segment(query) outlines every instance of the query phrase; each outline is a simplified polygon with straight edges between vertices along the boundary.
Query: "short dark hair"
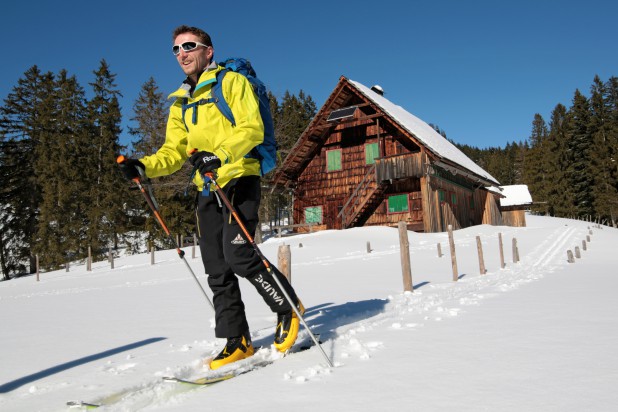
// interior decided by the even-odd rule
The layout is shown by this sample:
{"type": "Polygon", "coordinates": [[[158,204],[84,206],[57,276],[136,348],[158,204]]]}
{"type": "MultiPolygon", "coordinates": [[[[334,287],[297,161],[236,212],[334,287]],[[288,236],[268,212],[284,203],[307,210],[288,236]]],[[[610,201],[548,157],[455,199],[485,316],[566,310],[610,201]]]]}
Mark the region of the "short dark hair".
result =
{"type": "Polygon", "coordinates": [[[200,42],[212,47],[212,43],[211,38],[206,32],[196,27],[189,26],[185,25],[182,25],[173,30],[173,35],[172,40],[175,40],[178,35],[186,33],[190,33],[200,38],[200,42]]]}

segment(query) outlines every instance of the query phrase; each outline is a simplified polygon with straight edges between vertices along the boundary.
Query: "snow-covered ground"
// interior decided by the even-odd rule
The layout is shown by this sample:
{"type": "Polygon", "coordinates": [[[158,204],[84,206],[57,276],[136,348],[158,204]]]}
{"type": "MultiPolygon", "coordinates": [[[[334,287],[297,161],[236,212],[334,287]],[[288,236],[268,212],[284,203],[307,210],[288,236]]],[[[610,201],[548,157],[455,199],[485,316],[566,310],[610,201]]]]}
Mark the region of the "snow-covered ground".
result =
{"type": "MultiPolygon", "coordinates": [[[[307,308],[306,320],[336,365],[331,370],[316,347],[292,354],[266,367],[210,387],[193,389],[162,381],[164,374],[190,377],[207,375],[201,360],[219,351],[224,342],[214,337],[213,313],[175,250],[158,253],[153,267],[149,255],[135,255],[116,260],[112,270],[107,262],[95,263],[92,273],[77,264],[69,270],[42,274],[39,283],[33,276],[0,283],[1,338],[0,343],[0,411],[63,411],[67,400],[95,401],[128,390],[121,398],[105,410],[225,411],[240,410],[382,411],[397,410],[444,411],[615,411],[618,404],[618,315],[618,300],[614,295],[618,287],[618,230],[573,220],[528,216],[527,228],[479,226],[455,231],[460,280],[453,282],[446,234],[409,234],[414,293],[403,293],[397,229],[379,227],[359,228],[268,240],[260,247],[274,263],[279,245],[285,241],[292,249],[292,281],[307,308]],[[574,264],[567,263],[567,250],[580,246],[588,234],[592,240],[574,264]],[[480,276],[475,236],[482,238],[487,274],[480,276]],[[504,237],[506,268],[499,269],[498,232],[504,237]],[[516,236],[521,262],[512,263],[511,242],[516,236]],[[437,256],[436,243],[441,242],[444,257],[437,256]]],[[[275,318],[247,281],[241,281],[254,343],[262,347],[255,359],[277,357],[271,349],[275,318]]],[[[190,247],[186,258],[206,286],[200,259],[191,259],[190,247]]],[[[308,335],[302,331],[296,348],[309,344],[308,335]]]]}

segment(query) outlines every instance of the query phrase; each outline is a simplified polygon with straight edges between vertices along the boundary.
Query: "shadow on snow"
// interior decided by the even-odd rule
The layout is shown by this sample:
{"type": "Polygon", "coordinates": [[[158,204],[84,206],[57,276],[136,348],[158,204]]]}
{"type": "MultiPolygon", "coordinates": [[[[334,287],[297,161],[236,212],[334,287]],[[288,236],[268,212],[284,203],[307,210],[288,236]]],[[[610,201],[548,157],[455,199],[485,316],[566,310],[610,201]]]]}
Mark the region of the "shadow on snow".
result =
{"type": "MultiPolygon", "coordinates": [[[[348,302],[344,304],[336,305],[332,303],[326,303],[314,306],[307,309],[304,316],[305,320],[314,334],[319,335],[319,340],[324,341],[336,338],[337,334],[336,330],[340,327],[368,319],[383,312],[388,301],[383,299],[372,299],[362,301],[348,302]]],[[[269,346],[272,342],[272,335],[253,343],[257,346],[269,346]]],[[[306,337],[302,342],[297,342],[298,347],[306,344],[312,344],[310,337],[306,337]]],[[[304,328],[301,324],[301,333],[304,328]]]]}
{"type": "Polygon", "coordinates": [[[78,366],[123,352],[154,343],[167,339],[163,337],[156,337],[132,343],[81,358],[77,359],[61,364],[52,367],[23,377],[4,384],[0,385],[0,393],[6,393],[16,389],[22,386],[38,380],[78,366]]]}

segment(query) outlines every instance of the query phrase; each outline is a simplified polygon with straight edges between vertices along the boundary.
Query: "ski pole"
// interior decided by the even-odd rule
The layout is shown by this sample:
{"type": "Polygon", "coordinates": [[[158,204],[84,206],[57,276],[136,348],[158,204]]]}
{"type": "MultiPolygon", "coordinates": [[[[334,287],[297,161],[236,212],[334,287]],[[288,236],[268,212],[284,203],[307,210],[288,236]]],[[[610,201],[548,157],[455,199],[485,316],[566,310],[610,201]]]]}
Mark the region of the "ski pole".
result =
{"type": "MultiPolygon", "coordinates": [[[[184,256],[185,252],[181,249],[179,244],[174,239],[164,220],[160,214],[155,200],[150,190],[147,192],[144,187],[140,178],[138,177],[131,180],[134,181],[144,196],[147,203],[151,209],[157,221],[166,234],[171,243],[174,245],[179,256],[183,261],[197,284],[211,308],[215,310],[213,304],[209,298],[194,272],[184,256]]],[[[121,164],[127,159],[121,155],[117,159],[117,164],[121,164]]],[[[138,168],[140,174],[144,179],[145,177],[142,170],[138,168]]]]}
{"type": "Polygon", "coordinates": [[[271,267],[270,263],[263,254],[250,234],[236,210],[229,200],[227,196],[221,189],[221,188],[216,181],[214,173],[210,173],[206,175],[211,181],[223,202],[233,216],[244,234],[246,238],[262,261],[267,270],[272,276],[288,302],[309,334],[311,338],[321,352],[330,367],[334,367],[333,363],[325,352],[315,336],[309,328],[302,315],[283,286],[271,267]]]}

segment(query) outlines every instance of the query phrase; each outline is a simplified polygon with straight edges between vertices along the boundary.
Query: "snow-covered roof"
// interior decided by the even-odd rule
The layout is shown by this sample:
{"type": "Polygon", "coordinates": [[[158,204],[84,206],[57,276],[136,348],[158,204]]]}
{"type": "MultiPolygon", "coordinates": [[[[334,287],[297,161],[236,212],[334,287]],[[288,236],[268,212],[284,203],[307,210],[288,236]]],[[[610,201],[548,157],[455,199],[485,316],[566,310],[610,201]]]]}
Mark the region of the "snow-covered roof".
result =
{"type": "Polygon", "coordinates": [[[533,202],[527,186],[528,185],[510,185],[508,186],[501,186],[502,191],[502,195],[506,197],[500,199],[500,205],[504,207],[509,206],[527,205],[533,202]]]}
{"type": "Polygon", "coordinates": [[[486,171],[476,164],[455,146],[426,123],[399,106],[394,104],[384,97],[358,82],[349,80],[352,85],[357,88],[360,92],[379,106],[400,125],[414,135],[417,139],[423,143],[425,147],[441,158],[447,159],[465,168],[469,171],[488,180],[500,184],[497,180],[486,171]]]}
{"type": "Polygon", "coordinates": [[[500,187],[492,186],[488,186],[484,188],[489,192],[500,195],[500,196],[504,196],[500,187]]]}

